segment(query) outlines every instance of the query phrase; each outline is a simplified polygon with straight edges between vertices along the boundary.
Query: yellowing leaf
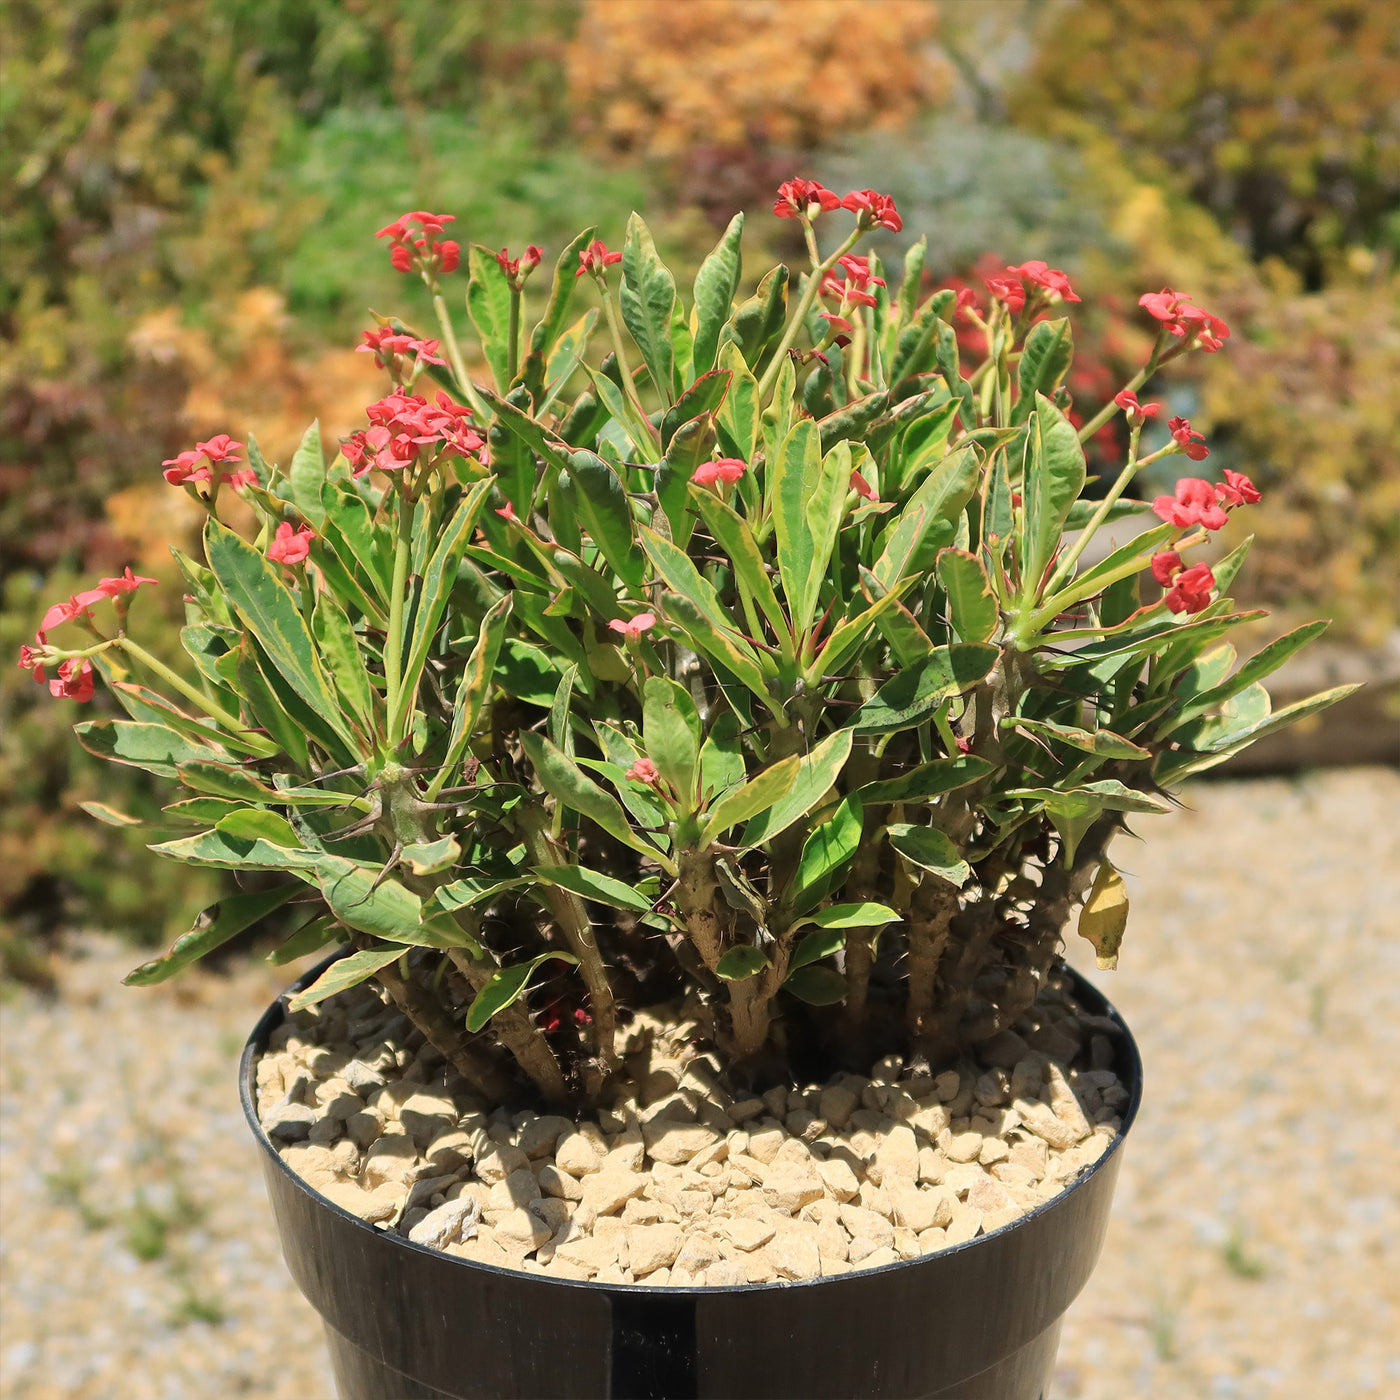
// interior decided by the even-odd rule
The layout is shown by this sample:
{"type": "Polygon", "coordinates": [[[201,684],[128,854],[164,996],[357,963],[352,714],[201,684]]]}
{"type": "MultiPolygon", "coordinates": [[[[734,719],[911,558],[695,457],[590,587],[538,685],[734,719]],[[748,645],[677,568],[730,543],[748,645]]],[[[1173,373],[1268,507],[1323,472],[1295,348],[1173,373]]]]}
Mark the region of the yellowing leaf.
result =
{"type": "Polygon", "coordinates": [[[1129,906],[1125,882],[1110,862],[1106,858],[1100,863],[1094,882],[1081,910],[1077,931],[1095,947],[1098,969],[1109,970],[1116,968],[1118,951],[1127,922],[1129,906]]]}

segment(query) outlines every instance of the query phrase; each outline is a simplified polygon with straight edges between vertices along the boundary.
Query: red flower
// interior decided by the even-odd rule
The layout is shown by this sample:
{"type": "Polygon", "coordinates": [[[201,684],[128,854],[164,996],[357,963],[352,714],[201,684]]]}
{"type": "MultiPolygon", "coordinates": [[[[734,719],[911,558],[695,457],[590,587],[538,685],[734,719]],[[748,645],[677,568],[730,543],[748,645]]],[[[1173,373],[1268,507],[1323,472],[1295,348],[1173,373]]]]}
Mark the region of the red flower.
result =
{"type": "Polygon", "coordinates": [[[47,637],[41,629],[36,635],[37,648],[26,644],[21,645],[18,664],[21,668],[34,671],[34,681],[42,683],[47,679],[41,657],[42,649],[47,646],[47,637]]]}
{"type": "Polygon", "coordinates": [[[57,677],[47,682],[52,696],[59,698],[70,698],[81,703],[91,701],[94,691],[94,676],[92,662],[88,659],[71,658],[59,665],[57,677]]]}
{"type": "Polygon", "coordinates": [[[624,636],[627,640],[634,641],[638,640],[642,634],[653,627],[656,621],[655,615],[649,611],[638,614],[629,620],[614,619],[609,622],[610,629],[624,636]]]}
{"type": "Polygon", "coordinates": [[[446,452],[466,457],[484,447],[484,439],[470,425],[471,409],[454,403],[440,390],[433,406],[424,397],[399,390],[368,406],[366,412],[371,428],[354,434],[342,446],[342,451],[357,478],[373,468],[391,472],[446,452]]]}
{"type": "Polygon", "coordinates": [[[1192,429],[1188,419],[1180,417],[1169,420],[1168,427],[1173,438],[1183,449],[1188,458],[1194,461],[1204,460],[1209,454],[1202,434],[1192,429]]]}
{"type": "Polygon", "coordinates": [[[1225,482],[1216,484],[1216,492],[1222,504],[1233,506],[1258,503],[1262,496],[1248,476],[1226,468],[1224,472],[1225,482]]]}
{"type": "Polygon", "coordinates": [[[197,442],[195,451],[204,455],[212,464],[239,460],[237,455],[244,445],[232,439],[227,433],[215,436],[206,442],[197,442]]]}
{"type": "Polygon", "coordinates": [[[1153,511],[1164,521],[1182,529],[1198,524],[1210,531],[1220,530],[1228,520],[1226,512],[1217,501],[1215,491],[1211,484],[1199,478],[1183,478],[1177,482],[1174,496],[1158,496],[1153,503],[1153,511]]]}
{"type": "Polygon", "coordinates": [[[842,202],[835,193],[823,187],[819,182],[793,178],[780,185],[772,212],[780,218],[815,218],[822,212],[839,208],[842,202]]]}
{"type": "Polygon", "coordinates": [[[1215,579],[1209,567],[1202,563],[1178,573],[1164,600],[1167,607],[1173,613],[1194,613],[1200,611],[1210,604],[1210,595],[1215,586],[1215,579]]]}
{"type": "MultiPolygon", "coordinates": [[[[240,461],[237,455],[244,445],[234,440],[227,434],[219,434],[205,442],[198,442],[194,449],[181,452],[174,458],[162,461],[164,478],[171,484],[183,485],[189,482],[211,482],[213,478],[212,465],[240,461]]],[[[246,479],[256,480],[255,474],[249,476],[250,468],[240,473],[219,473],[219,482],[229,482],[236,476],[246,479]]]]}
{"type": "Polygon", "coordinates": [[[526,279],[541,262],[543,251],[538,245],[529,245],[524,253],[516,259],[509,259],[508,249],[503,247],[496,256],[496,260],[516,291],[522,290],[526,279]]]}
{"type": "Polygon", "coordinates": [[[984,277],[985,285],[990,295],[1004,303],[1013,314],[1018,313],[1024,308],[1026,300],[1026,292],[1023,284],[1018,277],[1010,276],[984,277]]]}
{"type": "Polygon", "coordinates": [[[1172,551],[1162,551],[1152,557],[1150,567],[1154,578],[1164,589],[1170,586],[1174,578],[1182,570],[1182,562],[1179,553],[1172,551]]]}
{"type": "Polygon", "coordinates": [[[884,279],[871,275],[868,258],[847,254],[840,259],[837,266],[824,279],[821,288],[822,294],[840,297],[844,302],[872,306],[877,305],[877,298],[870,289],[877,285],[883,287],[887,285],[884,279]]]}
{"type": "Polygon", "coordinates": [[[580,266],[574,275],[578,277],[587,273],[601,276],[605,268],[621,261],[623,254],[619,251],[609,251],[602,240],[596,239],[587,247],[579,253],[580,266]]]}
{"type": "Polygon", "coordinates": [[[291,524],[284,521],[278,525],[275,537],[267,551],[267,559],[289,566],[303,563],[309,554],[310,543],[315,537],[315,532],[308,526],[303,526],[294,532],[291,524]]]}
{"type": "Polygon", "coordinates": [[[1050,268],[1041,260],[1030,260],[1017,267],[1008,267],[1007,276],[1015,275],[1049,292],[1053,296],[1067,302],[1078,302],[1082,299],[1073,292],[1069,279],[1065,273],[1059,270],[1050,268]]]}
{"type": "Polygon", "coordinates": [[[122,576],[103,578],[98,581],[96,591],[109,598],[114,598],[119,595],[132,593],[142,584],[157,584],[157,579],[133,575],[131,568],[127,565],[122,576]]]}
{"type": "Polygon", "coordinates": [[[851,191],[840,201],[843,207],[857,214],[859,227],[870,229],[881,227],[896,233],[902,230],[903,224],[892,197],[869,189],[861,191],[851,191]]]}
{"type": "Polygon", "coordinates": [[[655,784],[660,778],[659,770],[650,759],[644,757],[636,760],[630,768],[623,774],[626,778],[649,784],[655,784]]]}
{"type": "Polygon", "coordinates": [[[455,216],[433,214],[427,211],[411,211],[379,230],[375,237],[391,239],[391,264],[397,270],[405,273],[417,270],[431,279],[439,273],[450,273],[460,265],[460,246],[453,240],[437,241],[437,236],[443,232],[446,223],[454,221],[455,216]],[[410,227],[413,223],[419,227],[417,233],[410,227]]]}
{"type": "Polygon", "coordinates": [[[1224,340],[1230,336],[1230,329],[1224,321],[1201,308],[1189,305],[1192,297],[1165,287],[1160,293],[1144,294],[1138,302],[1152,316],[1168,328],[1173,336],[1188,341],[1193,341],[1209,354],[1222,349],[1224,340]]]}
{"type": "Polygon", "coordinates": [[[955,316],[963,316],[970,312],[974,312],[978,310],[976,293],[971,287],[965,287],[958,291],[955,303],[955,316]]]}
{"type": "Polygon", "coordinates": [[[853,469],[850,477],[849,488],[865,499],[871,501],[878,501],[878,497],[875,491],[859,471],[853,469]]]}
{"type": "Polygon", "coordinates": [[[447,362],[437,354],[441,341],[434,339],[418,339],[408,335],[394,332],[391,327],[382,327],[375,330],[362,332],[362,344],[355,347],[356,351],[374,354],[378,367],[390,369],[401,380],[407,367],[404,357],[412,354],[419,362],[442,365],[447,362]]]}
{"type": "Polygon", "coordinates": [[[720,483],[731,484],[737,482],[747,469],[746,463],[739,459],[723,458],[703,463],[697,467],[690,479],[692,483],[702,487],[713,487],[720,483]]]}
{"type": "Polygon", "coordinates": [[[66,622],[81,619],[91,619],[90,606],[108,596],[105,592],[95,589],[71,596],[65,602],[53,605],[46,612],[39,625],[38,633],[45,633],[53,628],[66,622]]]}
{"type": "Polygon", "coordinates": [[[1157,416],[1161,407],[1160,403],[1154,402],[1145,405],[1139,402],[1134,392],[1126,389],[1114,396],[1114,401],[1131,419],[1140,422],[1157,416]]]}
{"type": "Polygon", "coordinates": [[[828,321],[831,332],[837,335],[850,335],[854,330],[853,323],[848,319],[838,314],[820,310],[817,314],[828,321]]]}

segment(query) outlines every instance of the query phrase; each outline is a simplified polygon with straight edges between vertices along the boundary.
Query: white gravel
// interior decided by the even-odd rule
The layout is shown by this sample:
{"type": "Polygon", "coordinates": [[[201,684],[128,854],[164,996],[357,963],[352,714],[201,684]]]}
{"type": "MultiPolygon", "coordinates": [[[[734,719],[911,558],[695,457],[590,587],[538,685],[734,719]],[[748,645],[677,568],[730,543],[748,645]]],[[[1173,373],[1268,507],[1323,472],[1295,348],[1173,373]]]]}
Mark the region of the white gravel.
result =
{"type": "MultiPolygon", "coordinates": [[[[1136,1030],[1148,1069],[1147,1098],[1127,1150],[1105,1258],[1066,1321],[1054,1400],[1293,1400],[1400,1394],[1400,1219],[1394,1066],[1400,1063],[1400,775],[1379,768],[1301,778],[1195,785],[1181,814],[1140,820],[1148,844],[1118,846],[1135,905],[1118,972],[1096,977],[1136,1030]]],[[[318,1322],[280,1263],[256,1155],[237,1104],[236,1060],[244,1035],[289,971],[248,966],[230,978],[199,975],[143,992],[117,985],[136,957],[109,938],[78,939],[61,965],[58,1000],[22,992],[0,1007],[0,1396],[17,1400],[191,1400],[247,1394],[262,1400],[332,1400],[318,1322]]]]}

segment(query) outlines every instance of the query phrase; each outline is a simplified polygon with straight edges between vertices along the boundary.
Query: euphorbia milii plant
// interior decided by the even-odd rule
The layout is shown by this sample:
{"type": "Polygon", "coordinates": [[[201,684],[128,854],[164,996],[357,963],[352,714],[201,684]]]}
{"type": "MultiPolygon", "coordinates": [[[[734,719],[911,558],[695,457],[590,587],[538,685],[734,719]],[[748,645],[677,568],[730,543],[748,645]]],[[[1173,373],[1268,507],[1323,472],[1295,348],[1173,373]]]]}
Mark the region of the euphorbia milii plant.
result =
{"type": "Polygon", "coordinates": [[[276,877],[224,900],[129,982],[159,982],[283,903],[297,914],[277,961],[335,944],[345,950],[293,1005],[375,978],[427,1039],[495,1102],[596,1103],[615,1076],[619,1019],[630,1007],[684,997],[732,1081],[778,1083],[795,1063],[862,1064],[888,1050],[948,1063],[1030,1009],[1073,921],[1112,965],[1128,912],[1109,844],[1128,822],[1165,810],[1175,785],[1347,693],[1338,688],[1275,713],[1261,681],[1325,625],[1299,627],[1238,665],[1228,635],[1251,617],[1226,596],[1247,550],[1213,548],[1220,527],[1260,499],[1247,475],[1210,470],[1206,439],[1180,416],[1151,451],[1142,436],[1165,406],[1137,398],[1161,364],[1184,353],[1220,351],[1229,328],[1172,289],[1143,296],[1143,321],[1158,331],[1148,362],[1107,404],[1069,405],[1071,279],[1034,259],[985,279],[985,290],[923,292],[921,241],[897,273],[857,247],[871,230],[902,227],[894,197],[793,179],[779,190],[773,213],[801,224],[810,265],[743,278],[738,215],[683,293],[636,214],[618,250],[587,229],[559,253],[533,329],[524,334],[525,282],[542,258],[442,239],[449,216],[416,210],[382,228],[393,264],[427,295],[431,324],[382,319],[362,337],[387,379],[362,428],[327,454],[314,425],[285,469],[224,433],[164,463],[166,479],[207,509],[202,561],[173,551],[186,596],[185,669],[169,669],[126,635],[126,610],[146,578],[112,578],[50,609],[20,660],[59,695],[86,702],[97,671],[126,715],[79,724],[83,745],[180,786],[155,849],[177,860],[276,877]],[[1127,417],[1127,457],[1091,497],[1082,444],[1118,412],[1127,417]],[[1174,492],[1143,503],[1130,490],[1144,468],[1187,457],[1174,492]],[[221,523],[220,491],[239,493],[256,517],[250,534],[221,523]],[[960,365],[955,314],[986,343],[975,371],[960,365]],[[478,345],[468,352],[452,309],[465,303],[478,345]],[[822,256],[816,221],[839,225],[822,256]]]}

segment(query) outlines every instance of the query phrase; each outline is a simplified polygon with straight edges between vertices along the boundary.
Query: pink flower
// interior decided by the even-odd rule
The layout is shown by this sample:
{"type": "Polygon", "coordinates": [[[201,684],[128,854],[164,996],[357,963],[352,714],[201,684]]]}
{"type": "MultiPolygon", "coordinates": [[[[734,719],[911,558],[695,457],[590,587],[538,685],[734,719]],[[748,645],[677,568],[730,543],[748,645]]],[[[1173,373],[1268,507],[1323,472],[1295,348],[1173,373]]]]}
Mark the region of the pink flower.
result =
{"type": "Polygon", "coordinates": [[[36,633],[36,646],[21,644],[18,664],[21,668],[34,671],[34,681],[42,683],[47,679],[42,660],[42,651],[47,645],[47,638],[42,630],[36,633]]]}
{"type": "Polygon", "coordinates": [[[460,265],[460,246],[453,240],[437,241],[437,236],[443,232],[446,223],[454,221],[455,216],[433,214],[427,211],[412,211],[380,229],[375,237],[391,239],[391,264],[396,270],[407,273],[416,270],[432,279],[439,273],[450,273],[460,265]],[[419,227],[416,232],[410,227],[414,223],[419,227]]]}
{"type": "Polygon", "coordinates": [[[1174,337],[1188,341],[1194,340],[1203,350],[1212,353],[1222,348],[1223,342],[1231,333],[1225,321],[1197,307],[1189,305],[1192,297],[1165,287],[1160,293],[1144,294],[1139,300],[1139,304],[1168,329],[1174,337]]]}
{"type": "Polygon", "coordinates": [[[294,532],[291,524],[284,521],[278,525],[275,537],[267,551],[267,559],[289,566],[303,563],[309,555],[310,544],[316,533],[308,526],[303,526],[294,532]]]}
{"type": "Polygon", "coordinates": [[[84,703],[91,700],[94,692],[94,676],[92,662],[88,659],[70,658],[59,665],[57,677],[48,682],[51,695],[58,698],[69,698],[84,703]]]}
{"type": "Polygon", "coordinates": [[[857,493],[860,497],[873,502],[879,499],[876,493],[869,483],[858,470],[853,469],[850,477],[849,488],[857,493]]]}
{"type": "Polygon", "coordinates": [[[404,358],[410,354],[423,363],[443,365],[447,362],[437,354],[441,341],[434,339],[418,339],[402,333],[395,333],[389,326],[374,330],[361,332],[363,343],[355,347],[356,351],[374,354],[378,367],[392,369],[401,380],[408,365],[404,358]]]}
{"type": "Polygon", "coordinates": [[[877,305],[877,298],[870,289],[874,286],[887,286],[885,279],[872,276],[868,258],[848,254],[842,257],[835,268],[824,278],[821,288],[822,294],[840,297],[844,302],[872,306],[877,305]]]}
{"type": "Polygon", "coordinates": [[[1150,568],[1154,578],[1163,588],[1169,587],[1177,573],[1182,570],[1182,562],[1179,553],[1172,551],[1162,551],[1152,557],[1150,568]]]}
{"type": "Polygon", "coordinates": [[[880,227],[896,233],[902,230],[903,224],[892,197],[868,189],[850,192],[840,201],[843,207],[857,214],[859,227],[869,229],[880,227]]]}
{"type": "Polygon", "coordinates": [[[1167,607],[1173,613],[1196,613],[1209,605],[1211,592],[1215,586],[1215,579],[1209,567],[1202,563],[1178,573],[1164,600],[1167,607]]]}
{"type": "Polygon", "coordinates": [[[746,463],[739,459],[722,458],[704,463],[697,467],[690,480],[694,484],[703,487],[713,487],[721,483],[728,485],[737,482],[747,469],[746,463]]]}
{"type": "Polygon", "coordinates": [[[625,772],[624,776],[629,779],[649,784],[655,784],[660,778],[659,770],[650,759],[644,757],[636,760],[630,768],[625,772]]]}
{"type": "Polygon", "coordinates": [[[1155,402],[1144,404],[1139,402],[1134,392],[1126,389],[1114,396],[1114,402],[1133,420],[1138,422],[1157,417],[1161,407],[1160,403],[1155,402]]]}
{"type": "Polygon", "coordinates": [[[1258,503],[1262,496],[1248,476],[1226,468],[1224,472],[1225,481],[1216,485],[1217,495],[1223,505],[1234,506],[1258,503]]]}
{"type": "Polygon", "coordinates": [[[1170,419],[1168,425],[1172,437],[1183,449],[1188,458],[1194,461],[1204,460],[1210,453],[1205,444],[1203,435],[1192,429],[1188,419],[1181,417],[1170,419]]]}
{"type": "Polygon", "coordinates": [[[422,459],[434,460],[445,452],[467,458],[485,446],[484,439],[470,425],[471,409],[455,403],[440,390],[433,405],[422,396],[398,390],[366,408],[371,427],[354,434],[342,444],[342,451],[357,478],[373,468],[388,472],[402,469],[422,459]]]}
{"type": "Polygon", "coordinates": [[[773,211],[776,216],[782,218],[815,218],[822,212],[840,207],[842,200],[833,192],[823,187],[819,182],[793,178],[780,185],[773,211]]]}
{"type": "Polygon", "coordinates": [[[155,584],[159,581],[153,578],[133,575],[131,568],[127,565],[122,576],[103,578],[97,584],[96,591],[109,598],[115,598],[119,595],[132,593],[143,584],[155,584]]]}
{"type": "Polygon", "coordinates": [[[210,481],[211,475],[208,465],[199,466],[203,459],[203,454],[195,450],[180,451],[175,458],[164,460],[162,464],[166,469],[162,474],[169,484],[182,485],[190,481],[210,481]]]}
{"type": "Polygon", "coordinates": [[[836,335],[849,335],[853,333],[854,329],[853,323],[847,318],[835,313],[828,312],[823,310],[816,313],[821,317],[828,320],[830,331],[836,335]]]}
{"type": "Polygon", "coordinates": [[[963,287],[956,296],[954,316],[966,316],[970,311],[975,313],[978,309],[976,293],[971,287],[963,287]]]}
{"type": "Polygon", "coordinates": [[[1183,478],[1177,482],[1174,496],[1158,496],[1153,503],[1153,511],[1164,521],[1182,529],[1198,524],[1208,531],[1220,530],[1227,522],[1227,513],[1217,501],[1215,491],[1211,484],[1200,478],[1183,478]]]}
{"type": "Polygon", "coordinates": [[[623,254],[619,251],[609,251],[602,240],[596,239],[587,247],[579,253],[580,266],[574,275],[578,277],[588,273],[600,277],[606,268],[621,261],[623,254]]]}
{"type": "MultiPolygon", "coordinates": [[[[211,469],[213,465],[239,461],[238,453],[245,446],[225,433],[216,435],[207,441],[197,443],[194,449],[181,452],[174,458],[163,461],[165,479],[171,484],[182,485],[191,482],[212,482],[214,475],[211,469]]],[[[220,482],[229,482],[236,476],[246,479],[251,469],[246,468],[240,473],[220,472],[218,478],[220,482]]],[[[250,479],[257,480],[254,473],[250,479]]]]}
{"type": "Polygon", "coordinates": [[[636,641],[647,631],[655,625],[656,619],[655,614],[648,612],[643,612],[628,620],[614,619],[609,622],[609,628],[625,637],[628,641],[636,641]]]}
{"type": "Polygon", "coordinates": [[[244,444],[233,440],[227,433],[215,436],[206,442],[196,443],[195,451],[204,455],[212,464],[239,460],[237,453],[242,450],[244,444]]]}
{"type": "Polygon", "coordinates": [[[91,605],[109,596],[100,590],[94,589],[70,596],[65,602],[53,605],[46,612],[39,625],[38,633],[45,633],[55,627],[67,622],[91,617],[90,609],[91,605]]]}
{"type": "Polygon", "coordinates": [[[1041,260],[1030,260],[1017,267],[1008,267],[1007,275],[1018,275],[1022,280],[1040,287],[1050,293],[1052,298],[1058,298],[1067,302],[1078,302],[1082,299],[1073,292],[1069,279],[1065,273],[1059,270],[1050,268],[1041,260]]]}
{"type": "Polygon", "coordinates": [[[984,284],[992,297],[1003,302],[1013,314],[1018,313],[1024,308],[1026,300],[1026,290],[1018,276],[1000,276],[984,278],[984,284]]]}

